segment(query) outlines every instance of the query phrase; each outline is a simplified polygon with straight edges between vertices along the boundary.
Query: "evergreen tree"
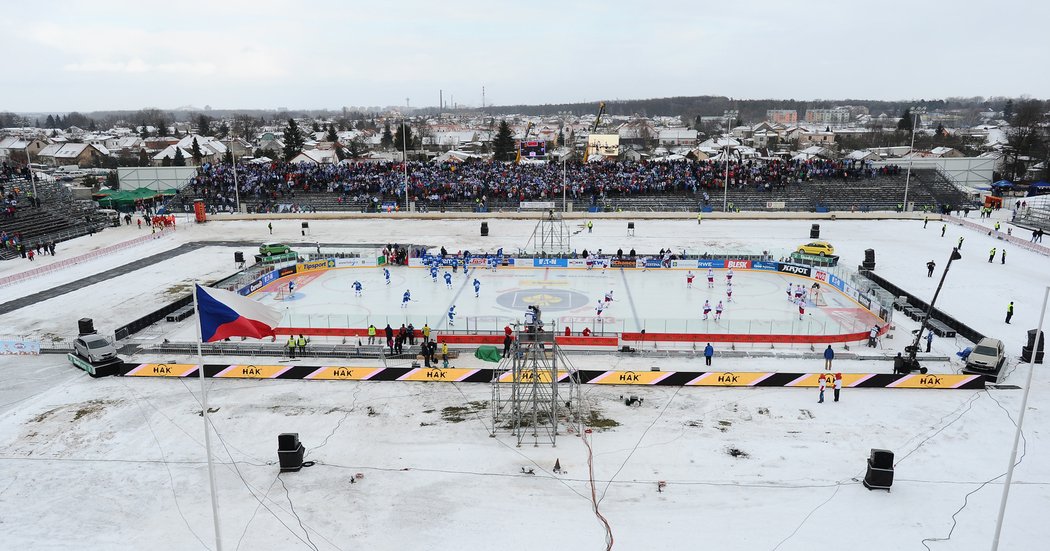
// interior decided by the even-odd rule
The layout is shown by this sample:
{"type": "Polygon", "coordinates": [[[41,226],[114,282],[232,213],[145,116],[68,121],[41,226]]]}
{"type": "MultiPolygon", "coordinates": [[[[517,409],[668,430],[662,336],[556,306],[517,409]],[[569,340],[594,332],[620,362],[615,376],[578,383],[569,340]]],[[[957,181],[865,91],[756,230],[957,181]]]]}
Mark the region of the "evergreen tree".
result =
{"type": "Polygon", "coordinates": [[[197,134],[204,136],[209,136],[211,133],[211,119],[207,116],[202,114],[198,116],[197,125],[197,134]]]}
{"type": "Polygon", "coordinates": [[[202,152],[196,137],[194,137],[192,141],[191,151],[193,159],[197,165],[200,165],[202,160],[202,152]]]}
{"type": "Polygon", "coordinates": [[[89,124],[88,127],[89,131],[93,132],[97,131],[97,127],[96,123],[94,119],[91,119],[89,124]]]}
{"type": "Polygon", "coordinates": [[[119,189],[119,180],[117,171],[114,170],[107,173],[105,184],[108,188],[113,189],[119,189]]]}
{"type": "Polygon", "coordinates": [[[411,127],[406,124],[398,124],[393,139],[393,145],[395,149],[402,150],[409,150],[414,148],[414,142],[413,133],[411,127]]]}
{"type": "Polygon", "coordinates": [[[181,148],[176,147],[174,161],[173,159],[172,165],[181,167],[186,165],[186,161],[181,148]]]}
{"type": "Polygon", "coordinates": [[[298,125],[295,120],[290,118],[287,126],[284,132],[284,146],[283,153],[286,161],[289,161],[301,152],[305,142],[303,135],[298,125]]]}
{"type": "Polygon", "coordinates": [[[145,167],[150,166],[150,156],[144,149],[139,151],[138,162],[137,166],[141,167],[145,167]]]}
{"type": "Polygon", "coordinates": [[[515,158],[515,154],[514,150],[515,146],[513,135],[509,125],[505,120],[501,120],[495,137],[493,141],[494,160],[499,161],[510,161],[515,158]]]}
{"type": "Polygon", "coordinates": [[[140,130],[140,137],[143,139],[147,139],[149,136],[149,132],[146,126],[144,125],[143,125],[140,130]]]}
{"type": "Polygon", "coordinates": [[[1014,104],[1012,99],[1008,99],[1004,106],[1003,111],[1003,118],[1008,121],[1010,121],[1013,115],[1014,111],[1014,104]]]}
{"type": "Polygon", "coordinates": [[[46,119],[45,123],[48,129],[49,128],[54,128],[55,126],[55,120],[53,116],[49,114],[46,119]]]}
{"type": "Polygon", "coordinates": [[[338,142],[338,136],[335,128],[333,124],[329,124],[328,126],[326,138],[327,141],[335,143],[338,142]]]}
{"type": "Polygon", "coordinates": [[[320,132],[321,130],[319,124],[315,119],[312,124],[312,132],[320,132]]]}
{"type": "Polygon", "coordinates": [[[947,132],[943,124],[939,123],[936,129],[935,133],[937,137],[941,137],[942,138],[947,136],[947,132]]]}
{"type": "Polygon", "coordinates": [[[910,108],[906,108],[903,113],[897,124],[897,130],[910,132],[913,128],[913,119],[910,108]]]}
{"type": "Polygon", "coordinates": [[[222,121],[219,126],[216,133],[218,138],[225,138],[229,135],[230,129],[228,124],[224,121],[222,121]]]}
{"type": "Polygon", "coordinates": [[[564,146],[565,144],[565,139],[563,131],[559,129],[556,140],[556,145],[559,146],[564,146]]]}
{"type": "Polygon", "coordinates": [[[223,161],[227,164],[231,164],[232,165],[234,161],[232,153],[232,149],[226,149],[228,150],[224,153],[224,157],[223,161]]]}
{"type": "Polygon", "coordinates": [[[172,161],[171,157],[167,156],[166,156],[162,159],[162,163],[161,163],[163,167],[168,167],[172,166],[172,161]]]}
{"type": "Polygon", "coordinates": [[[393,143],[393,136],[391,132],[389,121],[386,121],[384,127],[382,135],[380,144],[382,148],[387,149],[391,148],[393,143]]]}

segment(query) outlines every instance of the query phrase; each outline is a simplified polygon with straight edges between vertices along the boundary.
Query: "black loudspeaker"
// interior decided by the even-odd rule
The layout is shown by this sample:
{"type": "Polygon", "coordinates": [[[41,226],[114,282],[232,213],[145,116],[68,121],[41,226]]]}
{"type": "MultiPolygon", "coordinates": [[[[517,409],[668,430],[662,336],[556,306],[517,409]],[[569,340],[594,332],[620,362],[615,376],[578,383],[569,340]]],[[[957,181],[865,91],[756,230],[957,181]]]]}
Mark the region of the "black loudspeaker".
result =
{"type": "Polygon", "coordinates": [[[489,230],[488,223],[486,222],[482,222],[481,225],[480,232],[481,236],[488,236],[489,234],[489,230]]]}
{"type": "Polygon", "coordinates": [[[245,262],[245,260],[244,253],[240,251],[236,251],[235,253],[234,251],[234,261],[239,264],[245,262]]]}
{"type": "Polygon", "coordinates": [[[865,263],[875,263],[875,249],[865,249],[865,263]]]}
{"type": "Polygon", "coordinates": [[[308,229],[309,227],[309,223],[307,222],[302,222],[301,225],[302,229],[308,229]]]}
{"type": "Polygon", "coordinates": [[[297,472],[302,468],[305,449],[299,440],[298,433],[284,433],[279,435],[278,440],[278,455],[281,472],[297,472]]]}
{"type": "Polygon", "coordinates": [[[892,451],[881,449],[871,449],[869,457],[867,461],[867,468],[863,483],[869,490],[874,489],[884,489],[888,491],[892,485],[894,474],[893,461],[894,455],[892,451]]]}
{"type": "Polygon", "coordinates": [[[820,239],[820,224],[812,224],[810,231],[810,239],[820,239]]]}
{"type": "Polygon", "coordinates": [[[1027,341],[1026,348],[1034,348],[1038,350],[1036,351],[1042,352],[1044,348],[1045,334],[1040,336],[1038,345],[1036,347],[1036,336],[1039,331],[1035,329],[1027,331],[1027,341]]]}
{"type": "Polygon", "coordinates": [[[633,222],[628,222],[627,225],[627,229],[631,230],[635,229],[635,223],[633,222]]]}
{"type": "MultiPolygon", "coordinates": [[[[1031,347],[1023,347],[1022,352],[1020,358],[1022,362],[1032,362],[1033,350],[1031,347]]],[[[1035,358],[1034,363],[1042,364],[1044,360],[1044,352],[1041,350],[1034,352],[1035,358]]]]}
{"type": "Polygon", "coordinates": [[[78,328],[80,336],[89,334],[93,334],[96,332],[93,326],[93,320],[90,318],[83,318],[78,320],[78,328]]]}

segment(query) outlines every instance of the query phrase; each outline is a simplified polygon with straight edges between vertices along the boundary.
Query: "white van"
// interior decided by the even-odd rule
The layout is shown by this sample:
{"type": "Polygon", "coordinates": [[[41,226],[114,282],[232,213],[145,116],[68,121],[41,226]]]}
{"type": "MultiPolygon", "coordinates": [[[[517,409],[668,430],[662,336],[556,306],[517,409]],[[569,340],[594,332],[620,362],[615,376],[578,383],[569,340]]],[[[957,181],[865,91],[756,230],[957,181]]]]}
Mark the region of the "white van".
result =
{"type": "Polygon", "coordinates": [[[109,227],[121,227],[121,213],[115,210],[111,209],[98,209],[98,213],[106,219],[109,223],[109,227]]]}

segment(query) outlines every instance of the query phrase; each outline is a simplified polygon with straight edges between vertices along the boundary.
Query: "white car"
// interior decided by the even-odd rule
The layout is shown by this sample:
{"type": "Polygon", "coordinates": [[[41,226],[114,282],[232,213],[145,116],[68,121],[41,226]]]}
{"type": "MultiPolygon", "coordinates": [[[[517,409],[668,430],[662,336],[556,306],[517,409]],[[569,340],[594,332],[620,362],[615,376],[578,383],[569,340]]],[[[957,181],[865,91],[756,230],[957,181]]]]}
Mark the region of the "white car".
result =
{"type": "Polygon", "coordinates": [[[77,354],[92,363],[98,363],[116,359],[118,354],[114,346],[106,337],[96,334],[82,335],[74,341],[74,349],[77,354]]]}
{"type": "Polygon", "coordinates": [[[1001,368],[1005,360],[1005,349],[1002,341],[992,338],[982,338],[971,352],[967,359],[966,368],[969,370],[993,372],[1001,368]]]}

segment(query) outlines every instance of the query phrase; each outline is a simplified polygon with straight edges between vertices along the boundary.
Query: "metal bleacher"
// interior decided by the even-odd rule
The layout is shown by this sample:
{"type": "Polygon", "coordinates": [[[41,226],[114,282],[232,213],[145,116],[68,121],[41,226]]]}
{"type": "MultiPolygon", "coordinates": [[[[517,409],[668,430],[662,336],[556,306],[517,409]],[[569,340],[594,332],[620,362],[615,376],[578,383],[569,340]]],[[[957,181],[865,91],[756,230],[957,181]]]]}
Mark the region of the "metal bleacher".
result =
{"type": "MultiPolygon", "coordinates": [[[[14,217],[0,216],[0,230],[12,235],[20,234],[24,243],[28,246],[34,246],[38,243],[53,241],[57,242],[77,237],[100,230],[106,224],[94,215],[94,209],[88,205],[75,202],[69,189],[60,183],[37,181],[36,188],[40,206],[33,206],[25,193],[19,195],[14,217]]],[[[5,183],[8,188],[17,186],[27,190],[32,184],[24,180],[13,180],[5,183]]],[[[19,255],[11,248],[2,248],[0,252],[0,259],[10,259],[19,255]]]]}

